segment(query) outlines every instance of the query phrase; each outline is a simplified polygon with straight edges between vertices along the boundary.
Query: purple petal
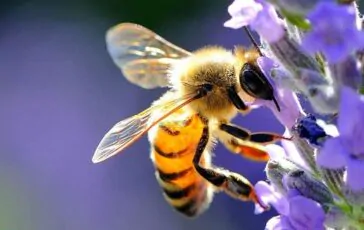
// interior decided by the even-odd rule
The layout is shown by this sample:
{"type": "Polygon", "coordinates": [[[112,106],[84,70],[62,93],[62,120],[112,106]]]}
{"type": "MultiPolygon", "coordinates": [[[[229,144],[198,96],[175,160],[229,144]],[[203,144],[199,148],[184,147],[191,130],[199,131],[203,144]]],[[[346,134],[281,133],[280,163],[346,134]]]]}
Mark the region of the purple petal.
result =
{"type": "Polygon", "coordinates": [[[353,132],[358,125],[358,124],[362,124],[362,116],[360,115],[364,115],[364,113],[359,110],[363,110],[363,103],[360,99],[359,95],[353,90],[349,87],[343,86],[341,90],[341,97],[338,121],[338,128],[340,132],[340,135],[347,137],[351,137],[353,132]]]}
{"type": "MultiPolygon", "coordinates": [[[[276,209],[278,213],[283,214],[283,215],[288,214],[288,202],[283,196],[278,193],[267,183],[263,181],[259,181],[254,187],[257,195],[261,201],[261,202],[267,206],[271,205],[276,209]]],[[[256,208],[256,213],[260,213],[260,210],[256,208]]]]}
{"type": "Polygon", "coordinates": [[[358,35],[354,38],[356,40],[352,41],[354,42],[350,44],[355,45],[353,44],[357,45],[360,49],[363,49],[364,47],[364,32],[362,31],[360,31],[358,35]]]}
{"type": "Polygon", "coordinates": [[[350,53],[352,48],[344,41],[342,36],[339,31],[337,31],[333,28],[316,28],[310,32],[306,34],[302,41],[302,46],[305,51],[311,54],[313,54],[318,51],[322,51],[325,55],[328,62],[333,63],[337,63],[343,60],[347,57],[348,53],[350,53]]]}
{"type": "Polygon", "coordinates": [[[314,54],[319,50],[321,50],[321,44],[317,42],[317,34],[313,33],[306,33],[302,40],[301,46],[303,49],[304,50],[310,54],[314,54]]]}
{"type": "Polygon", "coordinates": [[[260,69],[262,72],[267,78],[267,79],[272,86],[275,87],[275,83],[273,79],[272,80],[271,71],[274,68],[278,68],[279,66],[279,64],[273,61],[273,59],[263,56],[264,57],[259,57],[257,60],[257,64],[260,69]]]}
{"type": "Polygon", "coordinates": [[[257,63],[264,75],[268,76],[269,74],[270,76],[270,70],[275,67],[278,67],[278,64],[276,63],[270,58],[263,56],[264,57],[260,57],[257,59],[257,63]]]}
{"type": "Polygon", "coordinates": [[[275,216],[268,220],[267,224],[266,222],[265,230],[278,230],[282,229],[281,222],[281,216],[275,216]]]}
{"type": "MultiPolygon", "coordinates": [[[[329,63],[338,63],[344,60],[352,50],[350,46],[349,48],[345,43],[339,40],[334,44],[327,44],[326,46],[322,46],[321,50],[324,51],[325,51],[325,57],[329,63]]],[[[335,39],[332,35],[330,39],[335,39]]],[[[326,36],[330,36],[328,35],[323,35],[326,36]]]]}
{"type": "Polygon", "coordinates": [[[340,110],[338,121],[338,126],[340,133],[340,135],[346,142],[351,151],[350,152],[355,155],[360,154],[364,152],[364,145],[362,144],[364,140],[364,119],[363,121],[364,113],[364,101],[362,97],[358,95],[355,91],[348,87],[343,86],[341,91],[341,95],[340,110]]]}
{"type": "Polygon", "coordinates": [[[255,0],[235,0],[228,8],[228,12],[232,17],[237,16],[249,14],[249,12],[252,12],[260,10],[263,7],[259,7],[259,4],[256,3],[255,0]]]}
{"type": "MultiPolygon", "coordinates": [[[[332,1],[321,1],[316,5],[315,9],[310,12],[307,16],[308,19],[313,22],[320,21],[323,17],[324,16],[331,19],[331,21],[336,20],[339,22],[342,21],[346,23],[351,23],[355,22],[355,10],[353,7],[346,5],[340,5],[332,1]],[[337,18],[339,14],[341,17],[337,18]]],[[[328,21],[323,21],[326,22],[328,21]]]]}
{"type": "Polygon", "coordinates": [[[294,230],[294,229],[289,222],[288,218],[284,216],[276,216],[274,217],[273,217],[266,223],[265,230],[294,230]]]}
{"type": "MultiPolygon", "coordinates": [[[[308,169],[308,168],[305,163],[305,162],[301,156],[301,155],[296,146],[292,141],[286,140],[281,140],[281,144],[289,158],[302,167],[308,169]]],[[[284,136],[288,137],[291,136],[290,130],[286,129],[283,135],[284,136]]]]}
{"type": "Polygon", "coordinates": [[[232,18],[224,23],[224,27],[229,27],[234,29],[238,29],[244,26],[246,26],[250,24],[257,16],[258,12],[262,10],[262,5],[258,3],[253,0],[236,0],[228,7],[228,11],[232,18]]]}
{"type": "Polygon", "coordinates": [[[345,166],[346,159],[345,155],[349,154],[346,149],[343,145],[340,137],[335,137],[337,138],[332,138],[326,141],[317,156],[317,163],[322,166],[324,167],[331,168],[339,168],[345,166]]]}
{"type": "Polygon", "coordinates": [[[320,204],[310,199],[306,198],[302,196],[297,196],[290,199],[289,203],[290,207],[289,212],[289,219],[291,224],[296,230],[300,230],[300,229],[304,230],[308,229],[317,230],[323,230],[325,229],[323,224],[325,219],[325,214],[320,204]]]}
{"type": "Polygon", "coordinates": [[[351,158],[352,159],[348,160],[347,170],[347,174],[346,181],[350,188],[354,191],[364,191],[364,182],[363,178],[364,172],[364,160],[351,158]]]}
{"type": "Polygon", "coordinates": [[[255,104],[260,104],[265,106],[271,109],[277,119],[285,126],[290,128],[294,125],[296,120],[303,114],[302,108],[295,93],[288,89],[282,87],[274,82],[271,75],[271,70],[280,66],[269,58],[265,57],[261,57],[256,60],[258,65],[261,70],[273,87],[274,91],[275,97],[282,111],[278,111],[273,101],[260,100],[256,100],[255,104]]]}
{"type": "MultiPolygon", "coordinates": [[[[289,189],[287,193],[287,198],[290,199],[297,196],[299,196],[302,194],[296,189],[289,189]]],[[[288,188],[287,184],[287,180],[288,176],[286,176],[282,179],[285,181],[283,181],[285,184],[286,188],[288,188]]]]}
{"type": "Polygon", "coordinates": [[[278,15],[274,7],[269,3],[268,3],[261,1],[261,2],[263,6],[263,10],[259,12],[255,20],[251,22],[251,27],[258,32],[259,35],[265,40],[269,43],[273,43],[276,42],[282,38],[285,33],[285,32],[282,21],[278,16],[278,15]]]}
{"type": "Polygon", "coordinates": [[[323,15],[324,15],[332,19],[331,21],[337,20],[338,22],[342,21],[346,24],[352,23],[356,23],[355,18],[356,20],[355,9],[352,5],[347,5],[339,4],[333,1],[320,1],[317,5],[315,10],[310,12],[307,16],[308,19],[312,21],[318,20],[322,19],[323,15]]]}
{"type": "Polygon", "coordinates": [[[321,51],[325,56],[329,63],[336,63],[343,60],[357,49],[363,46],[364,42],[361,41],[362,33],[357,29],[356,21],[355,8],[352,6],[344,5],[340,5],[331,1],[319,1],[314,10],[309,13],[307,17],[313,26],[312,30],[305,35],[302,42],[302,47],[308,52],[312,54],[314,52],[321,51]],[[346,39],[350,36],[350,40],[346,39]],[[354,42],[359,41],[361,42],[354,42]]]}
{"type": "Polygon", "coordinates": [[[270,160],[278,160],[283,158],[286,157],[286,153],[284,149],[280,146],[275,144],[270,144],[265,146],[267,152],[268,152],[270,160]]]}
{"type": "Polygon", "coordinates": [[[298,100],[298,98],[294,92],[288,89],[282,88],[278,88],[277,86],[277,97],[281,102],[280,106],[281,110],[279,113],[276,109],[272,112],[274,112],[278,120],[285,126],[289,128],[293,127],[295,123],[295,122],[303,113],[302,107],[301,106],[298,100]]]}
{"type": "Polygon", "coordinates": [[[249,24],[247,21],[242,18],[238,18],[234,17],[235,18],[232,18],[224,23],[224,26],[227,27],[234,29],[238,29],[249,24]]]}

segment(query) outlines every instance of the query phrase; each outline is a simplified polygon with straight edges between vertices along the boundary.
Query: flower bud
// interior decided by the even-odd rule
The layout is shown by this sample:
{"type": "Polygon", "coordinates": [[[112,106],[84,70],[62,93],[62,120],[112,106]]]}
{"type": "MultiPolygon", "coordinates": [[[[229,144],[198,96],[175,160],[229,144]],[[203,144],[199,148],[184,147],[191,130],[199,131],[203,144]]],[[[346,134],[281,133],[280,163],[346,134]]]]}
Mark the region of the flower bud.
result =
{"type": "Polygon", "coordinates": [[[284,177],[283,182],[284,186],[288,189],[294,189],[298,191],[301,195],[316,201],[321,204],[325,208],[329,204],[333,204],[333,199],[332,195],[326,185],[321,182],[310,175],[306,172],[302,170],[295,170],[290,172],[284,177]]]}
{"type": "Polygon", "coordinates": [[[281,193],[281,194],[285,194],[287,192],[283,184],[282,180],[285,175],[289,174],[289,172],[294,171],[299,169],[297,165],[290,161],[285,158],[282,158],[278,160],[272,160],[268,161],[268,162],[265,169],[267,178],[277,191],[281,193]]]}

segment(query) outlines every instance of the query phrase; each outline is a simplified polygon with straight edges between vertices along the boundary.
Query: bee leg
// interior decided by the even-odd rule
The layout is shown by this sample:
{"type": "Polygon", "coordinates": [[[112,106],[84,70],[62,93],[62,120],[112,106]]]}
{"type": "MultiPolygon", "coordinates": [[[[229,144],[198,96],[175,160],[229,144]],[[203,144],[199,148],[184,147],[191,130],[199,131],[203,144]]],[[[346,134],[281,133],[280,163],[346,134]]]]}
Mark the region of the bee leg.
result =
{"type": "Polygon", "coordinates": [[[248,180],[244,177],[236,173],[231,172],[227,170],[215,168],[206,168],[200,165],[200,161],[203,153],[207,145],[209,138],[209,130],[208,126],[205,126],[201,137],[198,144],[193,161],[194,166],[196,170],[202,177],[215,186],[219,189],[223,191],[230,196],[236,199],[244,201],[252,201],[259,204],[263,208],[267,208],[262,204],[261,204],[255,192],[254,188],[248,180]]]}
{"type": "Polygon", "coordinates": [[[270,144],[282,139],[291,140],[291,138],[284,137],[280,135],[274,133],[264,132],[260,132],[252,133],[247,129],[230,124],[225,124],[221,124],[217,133],[219,139],[226,147],[228,149],[233,152],[241,155],[251,160],[258,161],[265,161],[269,160],[269,156],[264,147],[264,145],[270,144]]]}
{"type": "Polygon", "coordinates": [[[265,132],[253,132],[255,133],[251,133],[249,141],[262,144],[264,145],[268,144],[273,143],[279,140],[292,140],[293,137],[285,137],[275,133],[265,132]]]}
{"type": "Polygon", "coordinates": [[[253,133],[246,129],[232,124],[228,124],[222,123],[220,126],[220,130],[221,130],[239,139],[244,141],[248,141],[260,144],[265,145],[276,142],[276,141],[284,139],[285,140],[292,140],[292,137],[288,138],[275,133],[267,132],[257,132],[253,133]]]}
{"type": "Polygon", "coordinates": [[[232,86],[227,89],[229,99],[238,110],[242,111],[243,115],[244,114],[251,110],[250,109],[239,96],[234,86],[232,86]]]}

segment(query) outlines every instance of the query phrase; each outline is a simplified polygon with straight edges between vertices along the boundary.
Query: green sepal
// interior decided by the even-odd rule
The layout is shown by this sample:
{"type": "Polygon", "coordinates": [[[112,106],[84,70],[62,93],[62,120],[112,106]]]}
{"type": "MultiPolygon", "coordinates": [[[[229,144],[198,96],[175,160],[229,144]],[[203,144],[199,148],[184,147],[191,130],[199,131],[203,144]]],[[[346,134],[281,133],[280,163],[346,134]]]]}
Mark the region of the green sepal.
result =
{"type": "Polygon", "coordinates": [[[282,8],[281,7],[280,12],[287,20],[289,22],[293,25],[297,26],[298,28],[303,30],[305,31],[310,30],[311,26],[311,25],[308,20],[304,18],[304,16],[298,14],[292,13],[282,8]]]}
{"type": "Polygon", "coordinates": [[[351,216],[353,211],[353,207],[352,207],[346,202],[342,201],[339,201],[335,202],[335,205],[338,207],[345,213],[349,216],[351,216]]]}
{"type": "Polygon", "coordinates": [[[363,95],[364,95],[364,86],[362,86],[361,88],[360,86],[359,93],[363,95]]]}

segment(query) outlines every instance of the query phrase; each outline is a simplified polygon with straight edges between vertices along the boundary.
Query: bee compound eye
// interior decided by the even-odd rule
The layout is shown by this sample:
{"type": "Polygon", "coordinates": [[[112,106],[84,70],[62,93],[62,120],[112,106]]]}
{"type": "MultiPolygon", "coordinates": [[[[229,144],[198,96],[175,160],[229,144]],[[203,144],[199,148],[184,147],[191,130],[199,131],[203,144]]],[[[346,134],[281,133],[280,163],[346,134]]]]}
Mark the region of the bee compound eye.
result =
{"type": "Polygon", "coordinates": [[[254,72],[254,71],[249,70],[242,72],[242,87],[246,89],[250,93],[255,95],[260,94],[259,90],[261,89],[261,83],[254,72]]]}
{"type": "Polygon", "coordinates": [[[203,88],[206,92],[210,92],[213,88],[213,85],[211,84],[205,84],[202,86],[203,88]]]}
{"type": "Polygon", "coordinates": [[[243,67],[239,77],[240,83],[240,85],[244,91],[253,97],[266,100],[272,100],[273,96],[273,89],[272,87],[263,73],[258,70],[251,65],[247,63],[243,67]]]}

